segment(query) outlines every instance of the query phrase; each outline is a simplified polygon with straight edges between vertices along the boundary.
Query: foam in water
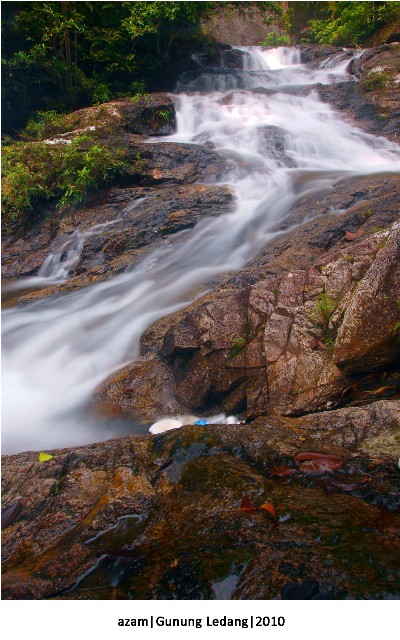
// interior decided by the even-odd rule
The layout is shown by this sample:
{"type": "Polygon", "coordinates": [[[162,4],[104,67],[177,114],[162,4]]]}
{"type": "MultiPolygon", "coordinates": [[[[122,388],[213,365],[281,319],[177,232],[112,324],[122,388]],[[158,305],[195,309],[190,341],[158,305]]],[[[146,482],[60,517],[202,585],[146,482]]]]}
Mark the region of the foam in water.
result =
{"type": "MultiPolygon", "coordinates": [[[[50,297],[19,307],[7,309],[3,314],[3,451],[7,453],[24,450],[76,445],[112,437],[112,430],[98,434],[97,422],[88,420],[81,412],[97,385],[116,369],[139,356],[139,342],[143,331],[158,319],[186,305],[193,297],[192,291],[201,285],[207,287],[214,277],[241,267],[282,231],[275,231],[298,199],[305,194],[330,187],[345,176],[400,172],[400,148],[383,138],[374,137],[359,130],[341,118],[313,92],[303,96],[282,92],[280,87],[312,84],[318,79],[327,83],[337,81],[337,67],[309,70],[299,63],[298,51],[287,48],[268,50],[244,47],[244,68],[238,71],[222,70],[213,91],[196,94],[199,76],[176,97],[177,132],[167,140],[202,143],[209,141],[230,160],[231,168],[222,182],[231,185],[237,198],[233,211],[223,216],[201,220],[193,230],[177,237],[170,245],[150,254],[130,271],[67,295],[50,297]],[[228,86],[241,83],[253,85],[249,88],[228,86]],[[260,86],[274,91],[265,93],[257,91],[260,86]]],[[[76,232],[69,247],[64,245],[61,259],[49,258],[39,278],[65,277],[80,250],[82,237],[76,232]]],[[[348,76],[341,66],[342,79],[348,76]]]]}

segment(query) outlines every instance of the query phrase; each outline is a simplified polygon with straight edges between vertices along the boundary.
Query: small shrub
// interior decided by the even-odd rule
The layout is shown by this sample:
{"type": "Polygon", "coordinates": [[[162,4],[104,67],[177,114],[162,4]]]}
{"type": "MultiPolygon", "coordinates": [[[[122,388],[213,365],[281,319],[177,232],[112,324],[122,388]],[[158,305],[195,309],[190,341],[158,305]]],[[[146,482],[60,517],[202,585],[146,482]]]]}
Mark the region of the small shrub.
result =
{"type": "Polygon", "coordinates": [[[336,307],[334,300],[327,296],[325,291],[320,294],[319,299],[315,304],[312,310],[309,315],[310,318],[314,323],[317,326],[321,329],[323,336],[327,336],[330,321],[336,307]]]}
{"type": "Polygon", "coordinates": [[[247,345],[251,338],[251,329],[250,324],[248,320],[246,320],[244,331],[243,335],[236,337],[234,342],[232,346],[229,351],[229,358],[234,359],[247,345]]]}
{"type": "Polygon", "coordinates": [[[171,111],[167,109],[161,109],[163,110],[159,110],[156,112],[158,116],[167,121],[169,121],[171,118],[171,111]]]}
{"type": "Polygon", "coordinates": [[[92,99],[94,104],[99,104],[107,102],[111,100],[112,96],[109,88],[106,84],[102,83],[97,83],[94,87],[92,94],[92,99]]]}
{"type": "Polygon", "coordinates": [[[145,95],[146,93],[146,83],[143,81],[133,81],[129,86],[129,91],[131,96],[135,97],[139,97],[145,95]]]}
{"type": "Polygon", "coordinates": [[[259,42],[261,46],[285,46],[290,45],[290,37],[285,34],[280,34],[274,31],[271,31],[263,42],[259,42]]]}
{"type": "Polygon", "coordinates": [[[232,346],[229,351],[229,359],[233,359],[246,347],[247,343],[246,338],[242,337],[243,336],[238,336],[235,340],[232,346]]]}
{"type": "Polygon", "coordinates": [[[323,341],[328,350],[329,351],[333,351],[335,344],[335,339],[331,337],[325,337],[323,341]]]}

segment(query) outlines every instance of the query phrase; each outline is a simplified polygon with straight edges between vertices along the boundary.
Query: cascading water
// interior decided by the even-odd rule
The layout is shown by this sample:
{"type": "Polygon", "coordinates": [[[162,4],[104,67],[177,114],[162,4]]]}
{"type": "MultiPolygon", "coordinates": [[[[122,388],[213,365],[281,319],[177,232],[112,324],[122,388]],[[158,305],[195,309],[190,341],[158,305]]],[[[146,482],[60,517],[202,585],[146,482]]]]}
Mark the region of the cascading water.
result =
{"type": "MultiPolygon", "coordinates": [[[[196,77],[181,79],[176,97],[177,133],[167,139],[179,142],[212,143],[216,150],[228,156],[232,169],[223,179],[236,193],[236,206],[232,212],[218,218],[204,219],[191,231],[179,236],[171,245],[151,253],[131,271],[68,295],[52,297],[5,311],[3,315],[3,451],[9,453],[23,450],[75,445],[111,437],[111,431],[100,433],[81,410],[96,387],[113,370],[138,357],[140,336],[154,321],[188,304],[196,287],[205,286],[217,275],[239,268],[280,232],[274,230],[283,221],[298,198],[308,193],[330,187],[345,176],[400,172],[400,149],[386,140],[369,135],[343,120],[311,90],[307,95],[287,88],[348,79],[342,57],[332,66],[311,70],[300,64],[298,50],[286,48],[265,50],[255,47],[239,49],[244,61],[242,70],[200,70],[196,77]],[[278,136],[283,153],[278,153],[272,139],[278,136]]],[[[42,277],[58,277],[62,265],[49,259],[42,268],[42,277]]],[[[67,263],[79,258],[79,251],[67,256],[67,263]]]]}

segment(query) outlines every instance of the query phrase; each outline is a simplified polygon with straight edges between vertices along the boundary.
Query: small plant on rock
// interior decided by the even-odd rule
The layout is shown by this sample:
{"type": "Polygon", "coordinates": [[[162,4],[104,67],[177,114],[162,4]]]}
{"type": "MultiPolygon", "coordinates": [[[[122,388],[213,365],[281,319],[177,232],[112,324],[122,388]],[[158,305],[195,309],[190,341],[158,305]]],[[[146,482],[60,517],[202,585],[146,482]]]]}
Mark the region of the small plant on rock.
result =
{"type": "Polygon", "coordinates": [[[229,359],[233,359],[238,356],[241,351],[246,347],[251,338],[251,330],[249,321],[247,320],[245,324],[244,332],[242,336],[237,336],[234,341],[234,342],[229,351],[229,359]]]}
{"type": "Polygon", "coordinates": [[[314,322],[314,324],[320,328],[324,337],[326,338],[328,333],[329,325],[332,316],[335,310],[336,305],[333,299],[328,296],[324,290],[320,295],[318,300],[315,304],[309,315],[310,319],[314,322]]]}

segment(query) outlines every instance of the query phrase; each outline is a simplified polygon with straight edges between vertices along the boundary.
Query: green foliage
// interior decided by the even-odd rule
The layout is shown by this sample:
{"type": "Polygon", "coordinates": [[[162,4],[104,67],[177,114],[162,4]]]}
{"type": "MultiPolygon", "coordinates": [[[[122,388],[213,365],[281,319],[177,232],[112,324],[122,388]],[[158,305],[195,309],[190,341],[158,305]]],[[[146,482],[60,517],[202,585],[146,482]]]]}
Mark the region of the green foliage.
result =
{"type": "Polygon", "coordinates": [[[323,19],[310,19],[310,30],[307,41],[317,43],[343,46],[350,45],[360,45],[379,29],[395,20],[399,15],[399,7],[398,2],[391,1],[383,2],[364,1],[360,2],[327,2],[325,6],[330,15],[323,19]]]}
{"type": "Polygon", "coordinates": [[[140,97],[146,94],[147,92],[146,87],[146,83],[142,80],[140,81],[134,81],[130,83],[129,88],[129,93],[131,97],[140,97]]]}
{"type": "Polygon", "coordinates": [[[290,37],[287,35],[283,35],[278,33],[274,31],[271,31],[263,42],[260,42],[260,45],[265,46],[283,46],[290,45],[290,37]]]}
{"type": "Polygon", "coordinates": [[[32,2],[5,3],[3,14],[3,54],[4,74],[3,89],[5,112],[10,122],[22,120],[21,114],[35,112],[51,102],[53,109],[60,111],[107,101],[119,95],[144,93],[147,79],[168,59],[172,45],[183,34],[186,38],[188,27],[194,31],[201,17],[213,10],[215,2],[43,2],[32,2]],[[41,97],[46,94],[46,103],[41,97]]]}
{"type": "Polygon", "coordinates": [[[229,351],[229,359],[233,359],[238,356],[241,351],[246,347],[247,343],[246,337],[238,336],[235,340],[232,346],[229,351]]]}
{"type": "Polygon", "coordinates": [[[169,121],[171,118],[172,114],[170,110],[166,109],[161,109],[156,112],[156,113],[159,117],[166,121],[169,121]]]}
{"type": "Polygon", "coordinates": [[[99,83],[95,85],[93,92],[92,99],[94,104],[99,104],[107,102],[111,100],[112,95],[108,86],[104,83],[99,83]]]}
{"type": "Polygon", "coordinates": [[[324,343],[328,350],[329,351],[333,351],[335,344],[335,339],[331,337],[325,337],[324,339],[324,343]]]}
{"type": "Polygon", "coordinates": [[[336,307],[334,300],[327,296],[325,291],[320,294],[318,301],[315,304],[309,315],[310,318],[314,323],[317,326],[321,329],[323,336],[326,337],[329,329],[329,324],[336,307]]]}
{"type": "Polygon", "coordinates": [[[38,216],[38,206],[52,200],[58,201],[60,206],[80,202],[86,198],[88,194],[115,180],[126,172],[126,155],[124,150],[115,147],[109,148],[96,144],[94,139],[86,137],[75,138],[70,144],[57,144],[51,145],[38,142],[15,142],[3,147],[2,180],[2,200],[4,219],[8,224],[38,216]]]}
{"type": "Polygon", "coordinates": [[[53,110],[44,112],[44,111],[37,112],[33,118],[29,120],[24,130],[21,134],[21,138],[27,140],[42,140],[45,138],[59,133],[68,131],[71,127],[72,119],[64,114],[60,114],[53,110]]]}
{"type": "Polygon", "coordinates": [[[361,84],[364,90],[368,92],[374,91],[378,91],[386,88],[389,80],[389,77],[387,73],[375,71],[370,71],[365,79],[363,80],[361,84]]]}
{"type": "Polygon", "coordinates": [[[231,360],[238,356],[241,351],[246,347],[251,338],[251,329],[250,324],[247,319],[244,328],[244,332],[242,336],[237,336],[234,341],[234,342],[229,351],[229,357],[231,360]]]}

